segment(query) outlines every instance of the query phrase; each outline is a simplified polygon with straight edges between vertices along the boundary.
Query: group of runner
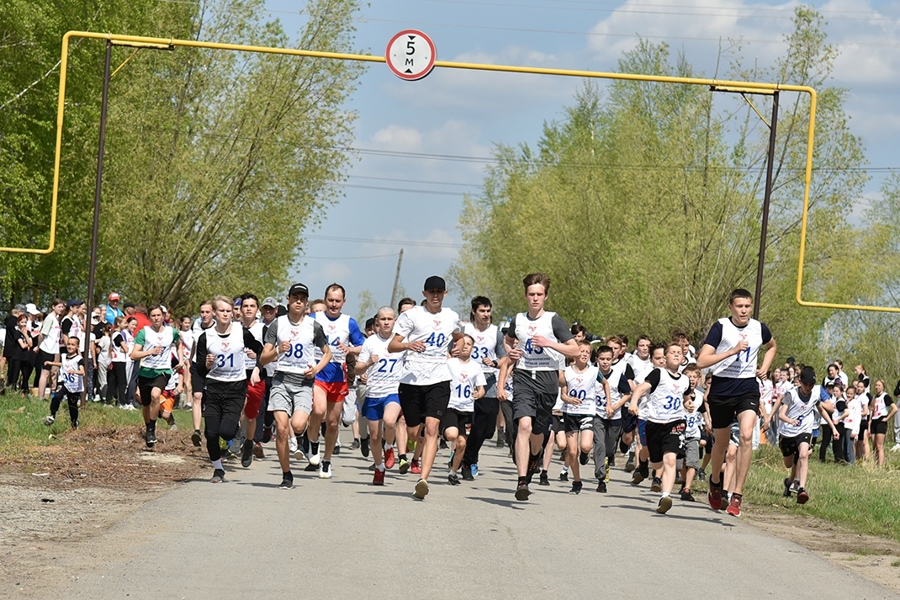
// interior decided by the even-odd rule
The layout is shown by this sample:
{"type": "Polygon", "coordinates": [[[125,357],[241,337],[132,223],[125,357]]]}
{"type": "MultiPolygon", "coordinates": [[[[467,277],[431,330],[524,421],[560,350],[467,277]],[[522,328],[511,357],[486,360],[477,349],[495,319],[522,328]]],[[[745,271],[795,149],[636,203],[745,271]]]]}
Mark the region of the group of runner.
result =
{"type": "MultiPolygon", "coordinates": [[[[325,480],[334,476],[332,461],[348,405],[358,412],[363,454],[372,456],[373,485],[381,486],[388,470],[417,475],[413,497],[425,499],[440,443],[453,445],[447,479],[452,486],[477,476],[479,453],[499,422],[505,422],[517,479],[513,494],[518,501],[528,501],[534,476],[548,485],[547,469],[556,449],[563,449],[562,481],[572,478],[572,494],[583,491],[581,468],[593,458],[598,492],[605,493],[617,449],[629,455],[625,466],[636,486],[653,475],[651,489],[660,494],[656,510],[663,514],[671,509],[680,460],[681,500],[694,501],[690,485],[709,468],[709,506],[740,516],[743,490],[751,460],[754,429],[777,424],[786,467],[792,470],[784,489],[804,502],[813,427],[821,420],[836,437],[845,418],[835,411],[834,387],[818,386],[813,368],[801,369],[796,386],[782,386],[774,407],[761,404],[761,386],[776,354],[776,341],[765,324],[751,318],[752,298],[748,290],[735,289],[728,298],[729,315],[713,323],[696,357],[685,335],[655,347],[645,335],[638,338],[633,355],[627,352],[627,342],[617,335],[592,345],[579,327],[570,328],[561,316],[544,308],[550,291],[550,277],[534,272],[523,279],[526,310],[515,315],[503,331],[492,322],[491,301],[482,295],[472,299],[468,323],[442,304],[448,291],[441,276],[426,279],[421,304],[405,298],[397,308],[382,306],[363,332],[354,319],[342,313],[346,292],[338,283],[328,286],[323,300],[311,307],[308,287],[298,282],[289,289],[285,308],[269,297],[261,304],[252,293],[233,299],[221,295],[200,306],[200,319],[177,328],[164,322],[160,306],[149,307],[149,324],[135,334],[129,357],[138,362],[138,395],[144,413],[146,446],[156,445],[156,419],[171,418],[173,381],[188,371],[194,423],[193,444],[200,446],[204,437],[215,483],[224,481],[223,442],[249,467],[273,432],[285,490],[294,486],[291,458],[306,458],[306,468],[325,480]],[[356,398],[351,398],[349,381],[356,376],[356,398]],[[699,463],[702,445],[708,455],[699,463]]],[[[877,408],[877,417],[886,422],[896,411],[889,398],[877,408]]]]}

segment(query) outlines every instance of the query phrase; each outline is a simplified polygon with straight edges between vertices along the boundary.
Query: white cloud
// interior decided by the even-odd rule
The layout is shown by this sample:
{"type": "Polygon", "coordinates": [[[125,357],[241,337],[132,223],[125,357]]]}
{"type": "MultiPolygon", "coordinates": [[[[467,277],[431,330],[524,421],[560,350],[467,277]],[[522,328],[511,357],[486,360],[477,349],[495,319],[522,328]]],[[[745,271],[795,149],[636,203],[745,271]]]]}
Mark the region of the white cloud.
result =
{"type": "Polygon", "coordinates": [[[380,148],[394,150],[412,151],[421,150],[423,138],[422,133],[413,128],[399,125],[391,125],[377,131],[372,137],[372,141],[380,148]]]}
{"type": "MultiPolygon", "coordinates": [[[[404,262],[426,259],[431,260],[452,260],[456,258],[461,241],[459,237],[443,229],[433,228],[426,234],[419,236],[409,235],[409,231],[393,230],[388,234],[376,236],[374,239],[381,241],[397,242],[396,249],[404,248],[404,262]],[[403,242],[410,243],[404,247],[403,242]]],[[[381,244],[367,243],[360,247],[361,254],[384,254],[386,246],[381,244]]]]}

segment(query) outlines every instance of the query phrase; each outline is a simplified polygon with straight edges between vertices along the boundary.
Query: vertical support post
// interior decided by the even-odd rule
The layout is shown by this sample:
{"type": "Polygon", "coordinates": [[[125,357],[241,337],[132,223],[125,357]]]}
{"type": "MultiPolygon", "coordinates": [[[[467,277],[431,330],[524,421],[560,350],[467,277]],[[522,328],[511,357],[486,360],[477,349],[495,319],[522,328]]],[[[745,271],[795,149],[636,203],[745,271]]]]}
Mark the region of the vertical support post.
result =
{"type": "Polygon", "coordinates": [[[99,142],[92,235],[89,270],[88,290],[86,299],[85,338],[82,354],[85,367],[85,383],[87,396],[91,399],[93,392],[93,383],[92,372],[93,366],[91,353],[90,338],[92,328],[90,322],[93,306],[93,301],[95,290],[95,280],[98,249],[100,207],[102,186],[107,114],[111,64],[112,42],[107,39],[105,59],[101,106],[99,142]]]}
{"type": "Polygon", "coordinates": [[[404,249],[400,249],[394,282],[392,290],[391,298],[389,306],[394,307],[396,302],[399,298],[396,298],[398,290],[399,283],[399,279],[404,249]]]}
{"type": "Polygon", "coordinates": [[[773,97],[773,105],[768,148],[766,179],[763,204],[760,244],[753,311],[753,318],[758,320],[761,301],[761,297],[767,240],[767,235],[769,212],[773,180],[774,159],[779,99],[779,91],[775,90],[773,97]]]}

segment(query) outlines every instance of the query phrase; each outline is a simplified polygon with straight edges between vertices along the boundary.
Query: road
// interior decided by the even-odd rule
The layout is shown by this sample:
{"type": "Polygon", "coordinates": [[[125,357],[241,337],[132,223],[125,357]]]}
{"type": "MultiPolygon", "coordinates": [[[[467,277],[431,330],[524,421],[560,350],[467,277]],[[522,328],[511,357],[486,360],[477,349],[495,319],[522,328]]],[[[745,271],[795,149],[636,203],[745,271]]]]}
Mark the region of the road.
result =
{"type": "MultiPolygon", "coordinates": [[[[226,482],[216,486],[204,480],[191,481],[143,506],[101,534],[74,546],[81,573],[68,573],[55,598],[147,598],[354,598],[395,597],[462,598],[637,597],[695,598],[706,594],[716,598],[896,598],[892,592],[835,566],[803,548],[722,513],[713,513],[704,503],[688,504],[677,501],[668,515],[656,515],[657,494],[630,485],[621,469],[614,470],[608,494],[597,494],[588,480],[580,496],[568,494],[569,484],[553,481],[550,487],[537,487],[527,504],[513,498],[515,474],[504,449],[485,448],[479,478],[455,487],[445,483],[447,452],[442,452],[426,501],[411,498],[415,477],[389,471],[384,488],[371,487],[371,473],[358,451],[346,451],[334,459],[334,480],[321,480],[295,467],[296,488],[279,491],[280,473],[272,445],[268,457],[245,469],[228,464],[226,482]]],[[[67,558],[62,555],[54,564],[64,573],[67,558]]]]}

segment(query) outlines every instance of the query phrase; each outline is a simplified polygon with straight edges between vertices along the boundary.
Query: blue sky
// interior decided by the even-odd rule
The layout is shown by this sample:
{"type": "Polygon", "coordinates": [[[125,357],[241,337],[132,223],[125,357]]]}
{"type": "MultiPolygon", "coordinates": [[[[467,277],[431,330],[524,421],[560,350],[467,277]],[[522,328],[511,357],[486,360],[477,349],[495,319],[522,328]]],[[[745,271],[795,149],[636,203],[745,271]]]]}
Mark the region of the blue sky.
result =
{"type": "MultiPolygon", "coordinates": [[[[357,315],[359,294],[367,289],[379,304],[389,302],[399,250],[405,249],[400,281],[410,295],[419,299],[422,282],[431,274],[445,275],[462,244],[457,224],[464,193],[477,194],[495,144],[535,143],[545,121],[559,119],[582,83],[578,79],[438,69],[422,81],[406,82],[393,75],[385,65],[372,64],[362,78],[351,105],[359,114],[355,132],[358,154],[340,202],[329,209],[321,227],[306,232],[307,248],[296,277],[318,295],[334,280],[348,288],[347,313],[357,315]]],[[[779,4],[698,0],[646,0],[619,2],[576,0],[499,0],[492,2],[453,0],[374,0],[357,14],[356,48],[361,52],[382,55],[391,36],[406,28],[420,29],[434,40],[439,60],[607,71],[616,71],[617,60],[642,37],[684,50],[691,64],[711,76],[721,39],[742,39],[744,62],[770,65],[783,50],[782,36],[790,31],[794,2],[779,4]]],[[[861,208],[878,190],[885,173],[878,168],[900,166],[893,152],[900,126],[897,92],[900,85],[900,2],[835,1],[813,3],[826,17],[829,39],[842,53],[836,64],[833,84],[851,90],[847,106],[853,132],[863,139],[874,178],[858,204],[861,208]]],[[[294,0],[266,0],[267,9],[292,32],[302,23],[294,0]]],[[[450,292],[449,305],[458,309],[467,301],[450,292]]]]}

